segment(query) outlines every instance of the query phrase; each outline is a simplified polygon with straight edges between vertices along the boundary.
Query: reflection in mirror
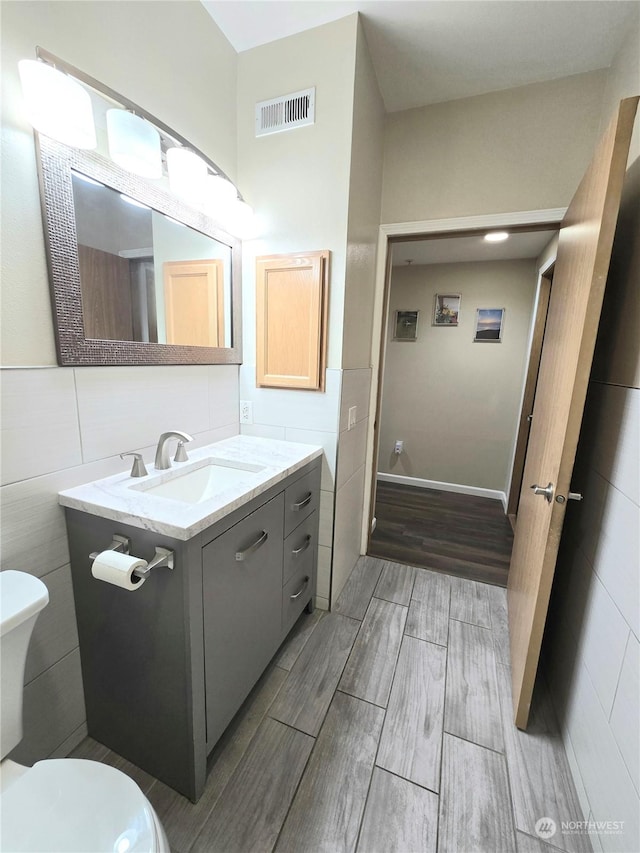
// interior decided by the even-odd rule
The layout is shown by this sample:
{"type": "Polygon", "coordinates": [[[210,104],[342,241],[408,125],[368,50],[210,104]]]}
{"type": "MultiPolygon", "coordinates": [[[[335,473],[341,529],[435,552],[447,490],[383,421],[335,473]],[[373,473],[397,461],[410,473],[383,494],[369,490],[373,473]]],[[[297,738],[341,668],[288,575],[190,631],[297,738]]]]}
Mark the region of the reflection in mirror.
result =
{"type": "Polygon", "coordinates": [[[74,170],[72,174],[73,196],[77,235],[84,336],[88,339],[131,341],[212,347],[231,347],[231,248],[108,186],[74,170]]]}

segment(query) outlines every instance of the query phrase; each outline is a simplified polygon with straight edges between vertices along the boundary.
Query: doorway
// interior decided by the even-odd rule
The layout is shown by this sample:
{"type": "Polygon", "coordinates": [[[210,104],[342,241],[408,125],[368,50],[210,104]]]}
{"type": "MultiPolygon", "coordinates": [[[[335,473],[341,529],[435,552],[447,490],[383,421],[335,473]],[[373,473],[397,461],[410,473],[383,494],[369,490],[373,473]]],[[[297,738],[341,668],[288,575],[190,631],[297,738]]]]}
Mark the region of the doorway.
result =
{"type": "Polygon", "coordinates": [[[488,229],[391,237],[389,241],[376,419],[377,453],[372,471],[371,528],[366,550],[371,556],[506,587],[513,537],[507,509],[513,517],[513,483],[520,485],[527,431],[539,361],[540,344],[548,302],[549,256],[553,257],[556,222],[510,227],[509,236],[502,244],[484,241],[488,229]]]}

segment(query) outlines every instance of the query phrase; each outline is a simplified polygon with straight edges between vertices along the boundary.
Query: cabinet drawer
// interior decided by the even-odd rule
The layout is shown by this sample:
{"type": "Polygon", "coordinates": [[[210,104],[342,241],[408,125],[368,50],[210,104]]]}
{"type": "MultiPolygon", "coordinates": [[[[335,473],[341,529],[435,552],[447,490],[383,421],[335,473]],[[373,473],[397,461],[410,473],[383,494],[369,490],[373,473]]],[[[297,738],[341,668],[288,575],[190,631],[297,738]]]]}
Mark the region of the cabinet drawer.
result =
{"type": "Polygon", "coordinates": [[[274,654],[280,642],[281,632],[283,540],[282,535],[284,496],[280,494],[228,530],[203,549],[203,588],[207,741],[209,748],[216,742],[274,654]]]}
{"type": "Polygon", "coordinates": [[[295,623],[305,606],[313,596],[314,590],[314,573],[307,567],[301,567],[291,578],[282,591],[282,631],[285,636],[295,623]]]}
{"type": "Polygon", "coordinates": [[[318,508],[320,468],[318,467],[295,482],[285,490],[285,513],[284,534],[285,538],[307,517],[318,508]]]}
{"type": "Polygon", "coordinates": [[[286,538],[284,545],[283,578],[283,586],[287,584],[293,575],[304,567],[308,567],[309,572],[313,572],[314,560],[317,550],[317,513],[312,513],[286,538]]]}

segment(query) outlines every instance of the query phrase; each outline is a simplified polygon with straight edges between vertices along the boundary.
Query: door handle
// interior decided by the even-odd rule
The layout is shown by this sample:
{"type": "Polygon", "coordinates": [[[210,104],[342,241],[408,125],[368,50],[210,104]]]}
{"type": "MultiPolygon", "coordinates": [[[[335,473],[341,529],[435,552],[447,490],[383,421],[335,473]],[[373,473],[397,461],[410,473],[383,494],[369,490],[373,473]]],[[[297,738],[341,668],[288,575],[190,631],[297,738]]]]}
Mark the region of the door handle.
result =
{"type": "Polygon", "coordinates": [[[257,540],[243,551],[236,552],[235,557],[235,561],[243,561],[250,555],[260,548],[268,539],[268,532],[263,530],[257,540]]]}
{"type": "Polygon", "coordinates": [[[546,487],[542,487],[536,484],[535,484],[530,487],[534,492],[535,495],[542,495],[546,498],[547,502],[551,503],[553,499],[554,487],[551,481],[546,487]]]}

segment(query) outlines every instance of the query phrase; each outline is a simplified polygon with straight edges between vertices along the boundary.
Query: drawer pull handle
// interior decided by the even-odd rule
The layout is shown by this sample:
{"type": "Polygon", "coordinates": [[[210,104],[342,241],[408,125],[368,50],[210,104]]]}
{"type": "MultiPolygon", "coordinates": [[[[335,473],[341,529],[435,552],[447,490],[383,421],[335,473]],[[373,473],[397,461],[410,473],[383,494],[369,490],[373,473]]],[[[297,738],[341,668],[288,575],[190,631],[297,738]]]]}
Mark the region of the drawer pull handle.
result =
{"type": "Polygon", "coordinates": [[[299,598],[303,593],[307,586],[310,579],[307,575],[304,580],[301,588],[297,593],[290,596],[290,600],[295,600],[299,598]]]}
{"type": "Polygon", "coordinates": [[[246,559],[246,557],[250,555],[260,548],[268,539],[268,532],[263,530],[257,540],[243,551],[236,552],[235,557],[236,561],[242,561],[246,559]]]}
{"type": "Polygon", "coordinates": [[[312,537],[311,535],[307,535],[302,546],[296,549],[292,549],[292,556],[296,557],[303,553],[303,552],[307,550],[311,543],[312,537]]]}
{"type": "Polygon", "coordinates": [[[312,498],[312,492],[309,492],[307,496],[301,501],[297,503],[293,503],[291,506],[291,510],[296,512],[304,507],[309,504],[312,498]]]}

